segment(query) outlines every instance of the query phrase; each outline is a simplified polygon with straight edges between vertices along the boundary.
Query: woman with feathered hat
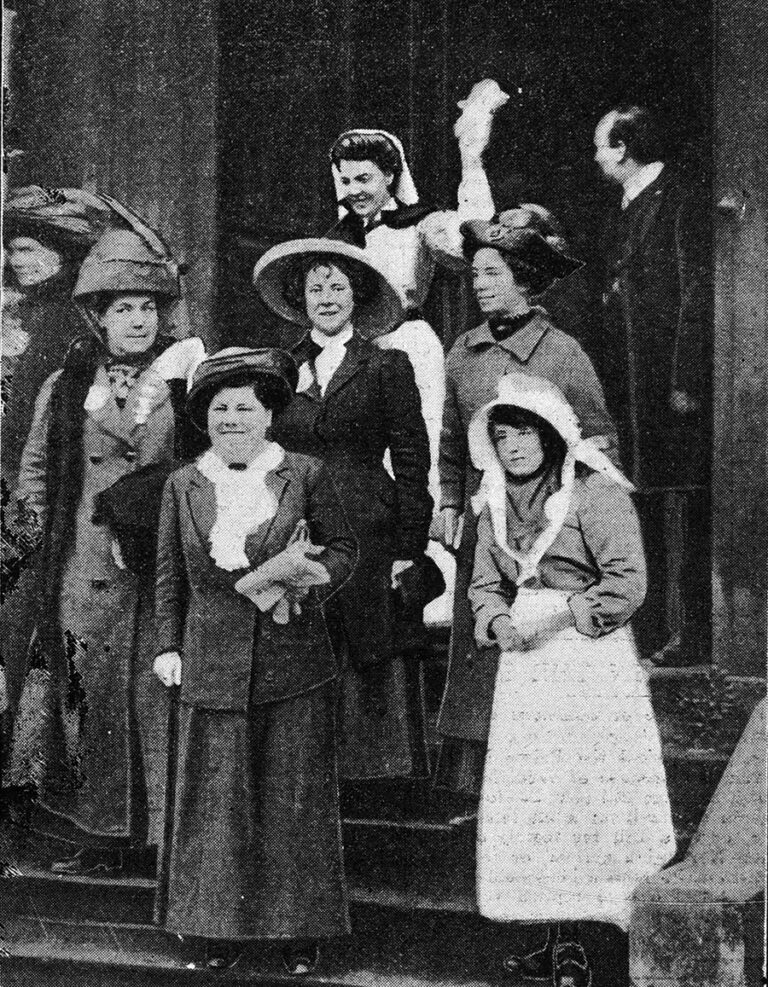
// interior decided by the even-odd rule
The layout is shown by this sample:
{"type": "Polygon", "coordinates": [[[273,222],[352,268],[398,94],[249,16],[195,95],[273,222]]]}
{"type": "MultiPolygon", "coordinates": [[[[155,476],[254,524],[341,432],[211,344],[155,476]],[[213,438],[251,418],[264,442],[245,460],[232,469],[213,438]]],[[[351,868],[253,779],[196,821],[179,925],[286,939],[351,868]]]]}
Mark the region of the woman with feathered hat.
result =
{"type": "Polygon", "coordinates": [[[43,534],[36,627],[29,653],[30,666],[16,719],[10,773],[13,781],[35,786],[43,816],[34,823],[40,830],[66,842],[70,854],[52,865],[57,872],[78,873],[117,864],[117,851],[157,841],[164,771],[165,697],[151,674],[152,628],[152,582],[128,567],[115,526],[102,510],[102,499],[112,488],[144,470],[168,468],[194,451],[187,444],[189,432],[178,415],[187,390],[187,378],[205,351],[196,337],[179,342],[165,334],[166,315],[179,295],[178,269],[172,259],[151,249],[144,237],[131,230],[109,230],[101,236],[82,264],[73,294],[92,330],[71,344],[62,368],[49,376],[40,390],[19,473],[18,499],[39,518],[43,534]]]}
{"type": "Polygon", "coordinates": [[[355,574],[338,595],[332,636],[345,669],[341,682],[340,761],[342,778],[367,778],[405,776],[427,772],[418,666],[397,653],[394,590],[409,569],[429,568],[425,555],[433,504],[428,491],[429,447],[412,368],[406,356],[397,350],[380,350],[374,341],[403,315],[398,292],[358,247],[339,241],[310,238],[281,244],[267,252],[255,266],[254,281],[266,304],[305,331],[292,353],[300,365],[298,395],[274,422],[274,437],[288,448],[322,458],[338,488],[361,550],[355,574]],[[383,460],[388,450],[395,479],[386,471],[383,460]]]}
{"type": "Polygon", "coordinates": [[[591,361],[575,339],[553,324],[546,311],[535,301],[547,288],[579,269],[582,263],[570,255],[551,214],[531,205],[506,211],[493,221],[474,220],[463,225],[465,255],[472,266],[473,289],[486,321],[459,336],[447,358],[447,387],[440,452],[441,497],[440,532],[446,544],[457,552],[457,571],[448,678],[438,724],[443,741],[438,772],[439,781],[476,799],[484,743],[487,737],[493,678],[477,654],[467,596],[475,544],[476,520],[469,506],[480,479],[469,454],[467,431],[474,413],[494,397],[499,380],[511,373],[527,373],[548,379],[559,386],[579,417],[585,436],[607,449],[617,462],[616,430],[605,405],[603,391],[591,361]]]}
{"type": "Polygon", "coordinates": [[[15,487],[21,455],[32,420],[35,399],[45,379],[60,366],[70,342],[84,329],[82,315],[73,303],[71,295],[80,265],[93,244],[110,211],[104,200],[79,189],[45,189],[36,185],[15,190],[10,194],[3,211],[3,241],[5,260],[3,314],[3,369],[4,407],[2,425],[2,475],[11,492],[15,487]]]}
{"type": "Polygon", "coordinates": [[[477,891],[480,913],[491,920],[550,923],[546,945],[532,954],[507,958],[508,970],[572,987],[589,987],[592,972],[580,939],[577,922],[609,922],[626,929],[631,895],[641,880],[657,870],[674,854],[675,844],[659,737],[647,687],[628,623],[644,599],[646,570],[638,518],[629,495],[631,484],[594,443],[583,439],[578,419],[560,390],[548,380],[513,372],[500,380],[496,396],[473,415],[468,436],[470,455],[482,481],[471,505],[479,517],[470,595],[476,644],[497,654],[488,745],[484,766],[477,836],[477,891]]]}

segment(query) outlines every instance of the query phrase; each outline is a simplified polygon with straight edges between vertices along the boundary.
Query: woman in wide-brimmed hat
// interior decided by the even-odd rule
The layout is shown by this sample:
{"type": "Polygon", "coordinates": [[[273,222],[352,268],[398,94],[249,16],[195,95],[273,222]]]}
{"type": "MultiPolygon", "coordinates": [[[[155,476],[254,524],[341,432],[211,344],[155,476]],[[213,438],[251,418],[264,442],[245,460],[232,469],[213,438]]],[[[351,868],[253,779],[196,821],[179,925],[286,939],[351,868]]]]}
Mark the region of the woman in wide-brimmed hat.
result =
{"type": "Polygon", "coordinates": [[[458,338],[447,358],[447,390],[440,455],[441,493],[441,522],[438,533],[457,553],[457,571],[448,678],[438,725],[443,739],[437,780],[476,799],[490,712],[494,670],[476,651],[467,596],[475,544],[475,519],[468,507],[480,479],[469,454],[467,431],[474,413],[495,396],[498,381],[514,371],[547,378],[561,389],[579,418],[585,435],[602,445],[616,459],[616,431],[605,405],[603,391],[591,362],[576,340],[553,324],[546,311],[533,301],[551,285],[575,272],[582,264],[570,255],[558,224],[547,210],[532,204],[504,212],[494,221],[472,221],[463,225],[465,253],[472,265],[473,289],[486,321],[458,338]]]}
{"type": "Polygon", "coordinates": [[[629,495],[631,484],[592,441],[582,439],[579,421],[560,390],[544,379],[513,372],[500,380],[496,397],[476,412],[469,426],[469,452],[482,481],[471,506],[480,516],[469,597],[478,647],[500,651],[492,692],[492,710],[478,821],[477,889],[480,914],[496,921],[552,923],[546,946],[530,955],[508,958],[508,969],[574,987],[589,987],[592,974],[575,923],[594,920],[627,927],[631,894],[642,879],[658,870],[674,854],[675,844],[659,738],[648,689],[627,624],[644,599],[646,571],[639,521],[629,495]]]}
{"type": "Polygon", "coordinates": [[[70,298],[80,264],[95,241],[110,210],[102,200],[79,189],[43,189],[37,185],[13,191],[5,204],[3,215],[3,242],[5,258],[3,316],[3,373],[4,391],[2,475],[11,492],[15,487],[22,450],[31,425],[35,399],[45,379],[60,366],[70,342],[83,330],[83,319],[70,298]]]}
{"type": "MultiPolygon", "coordinates": [[[[111,489],[153,469],[166,470],[195,451],[181,414],[190,372],[204,354],[201,340],[193,338],[178,342],[164,334],[165,313],[179,295],[178,274],[172,259],[155,253],[141,236],[129,230],[110,230],[101,235],[81,266],[74,294],[90,329],[72,344],[62,367],[49,376],[38,395],[33,423],[23,452],[17,496],[27,511],[38,517],[43,533],[36,626],[29,657],[30,667],[15,724],[10,774],[17,783],[34,783],[44,815],[34,825],[67,843],[70,854],[54,863],[56,872],[78,873],[116,862],[115,850],[157,842],[165,762],[166,699],[151,673],[152,631],[152,585],[144,573],[131,570],[131,554],[123,555],[114,516],[100,509],[111,489]]],[[[151,517],[151,504],[145,501],[143,511],[151,517]]]]}
{"type": "Polygon", "coordinates": [[[306,331],[292,353],[299,364],[299,393],[274,423],[274,436],[287,447],[323,458],[338,488],[361,551],[355,574],[339,594],[332,618],[335,646],[344,665],[340,720],[340,762],[342,777],[359,778],[402,776],[426,771],[426,761],[418,668],[396,653],[393,584],[410,564],[423,565],[432,508],[428,491],[429,447],[411,364],[401,351],[381,351],[371,340],[388,331],[403,315],[397,291],[359,248],[339,241],[307,238],[282,244],[267,252],[255,266],[255,285],[268,305],[306,331]],[[384,469],[384,455],[389,451],[393,477],[384,469]]]}
{"type": "Polygon", "coordinates": [[[191,420],[210,437],[211,448],[193,463],[173,474],[166,485],[160,523],[156,598],[158,636],[155,672],[166,686],[180,685],[179,744],[173,767],[176,778],[162,869],[160,913],[169,932],[206,939],[209,967],[229,966],[244,940],[286,940],[284,959],[289,973],[308,973],[318,960],[317,941],[349,931],[342,862],[334,735],[336,665],[321,607],[351,575],[356,553],[354,538],[329,475],[319,460],[290,452],[266,437],[273,418],[291,401],[297,381],[297,368],[287,352],[230,348],[204,360],[195,373],[187,405],[191,420]]]}

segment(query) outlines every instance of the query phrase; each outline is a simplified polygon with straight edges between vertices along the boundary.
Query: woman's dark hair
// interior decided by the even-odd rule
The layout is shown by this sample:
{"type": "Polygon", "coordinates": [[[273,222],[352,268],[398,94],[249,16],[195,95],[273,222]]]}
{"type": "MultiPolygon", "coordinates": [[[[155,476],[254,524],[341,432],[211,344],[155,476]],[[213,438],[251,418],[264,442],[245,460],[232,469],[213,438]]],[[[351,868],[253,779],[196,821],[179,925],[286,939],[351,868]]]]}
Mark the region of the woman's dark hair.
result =
{"type": "Polygon", "coordinates": [[[157,293],[137,290],[136,292],[125,290],[111,292],[105,291],[81,296],[79,301],[88,308],[92,310],[99,316],[103,316],[106,311],[119,295],[147,295],[153,297],[159,309],[164,298],[157,293]]]}
{"type": "Polygon", "coordinates": [[[542,294],[555,280],[551,275],[541,272],[531,265],[514,257],[499,247],[480,242],[471,237],[465,237],[463,248],[465,258],[471,263],[479,249],[488,248],[496,250],[513,273],[518,287],[532,296],[542,294]]]}
{"type": "Polygon", "coordinates": [[[290,402],[292,395],[286,382],[279,378],[268,374],[262,374],[257,377],[250,373],[245,372],[241,374],[235,374],[218,384],[212,385],[208,393],[207,408],[209,408],[218,393],[225,389],[229,388],[250,387],[257,399],[266,409],[278,414],[285,409],[290,402]]]}
{"type": "Polygon", "coordinates": [[[285,280],[282,291],[284,299],[292,308],[301,312],[306,312],[305,288],[306,280],[310,272],[318,268],[328,269],[334,266],[350,280],[355,306],[364,306],[372,302],[379,292],[379,283],[374,272],[342,256],[330,256],[322,254],[301,255],[292,265],[285,280]]]}
{"type": "Polygon", "coordinates": [[[505,425],[516,428],[535,428],[540,437],[544,456],[544,464],[546,468],[561,467],[566,456],[567,448],[565,441],[549,422],[532,412],[515,406],[497,405],[491,409],[488,420],[488,430],[490,438],[494,442],[494,426],[505,425]]]}
{"type": "Polygon", "coordinates": [[[400,155],[396,147],[383,135],[367,135],[356,133],[341,135],[334,145],[331,151],[331,159],[334,165],[338,168],[341,161],[345,160],[356,161],[372,161],[383,172],[392,174],[396,183],[402,171],[402,163],[400,155]]]}

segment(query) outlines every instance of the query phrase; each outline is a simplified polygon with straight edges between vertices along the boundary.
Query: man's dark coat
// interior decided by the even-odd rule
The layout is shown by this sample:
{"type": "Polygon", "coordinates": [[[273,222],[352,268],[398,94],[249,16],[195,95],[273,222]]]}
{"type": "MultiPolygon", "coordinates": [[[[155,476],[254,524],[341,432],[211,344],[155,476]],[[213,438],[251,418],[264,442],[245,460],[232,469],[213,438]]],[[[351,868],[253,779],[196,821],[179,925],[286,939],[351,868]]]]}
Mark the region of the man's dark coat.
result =
{"type": "Polygon", "coordinates": [[[615,212],[607,227],[604,243],[606,263],[604,352],[601,370],[609,406],[619,428],[622,459],[638,487],[674,486],[703,482],[703,453],[706,443],[710,350],[708,244],[708,229],[703,217],[703,193],[685,185],[679,176],[665,166],[659,177],[642,191],[624,210],[615,212]],[[671,407],[672,390],[681,391],[698,403],[700,411],[682,415],[671,407]]]}

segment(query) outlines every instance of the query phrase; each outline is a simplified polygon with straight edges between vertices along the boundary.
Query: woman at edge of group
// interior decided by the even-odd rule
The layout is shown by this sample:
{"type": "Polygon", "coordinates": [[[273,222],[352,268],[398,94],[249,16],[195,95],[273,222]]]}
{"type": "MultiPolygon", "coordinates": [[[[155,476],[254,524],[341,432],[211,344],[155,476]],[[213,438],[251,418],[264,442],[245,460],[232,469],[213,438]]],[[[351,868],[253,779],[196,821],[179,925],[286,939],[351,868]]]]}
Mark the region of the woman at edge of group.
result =
{"type": "Polygon", "coordinates": [[[83,262],[73,294],[93,332],[74,341],[61,368],[48,377],[38,395],[32,427],[23,452],[17,496],[38,518],[43,534],[38,614],[29,656],[29,667],[15,723],[8,777],[13,783],[34,785],[43,814],[33,827],[69,846],[72,855],[51,864],[55,873],[78,874],[121,867],[122,851],[158,842],[162,810],[167,706],[148,665],[145,672],[140,655],[152,653],[152,586],[125,565],[116,531],[98,512],[99,497],[145,468],[167,468],[187,454],[184,423],[177,416],[186,393],[188,373],[205,352],[199,338],[177,341],[164,333],[166,312],[175,304],[180,288],[174,260],[154,254],[140,235],[125,229],[104,232],[83,262]]]}
{"type": "Polygon", "coordinates": [[[343,869],[335,751],[334,714],[336,666],[321,606],[350,577],[356,557],[355,541],[328,473],[317,459],[288,452],[266,437],[273,415],[291,400],[298,376],[292,358],[283,351],[230,348],[201,363],[187,401],[191,420],[211,437],[212,449],[170,477],[164,491],[159,538],[156,601],[158,644],[155,672],[166,686],[179,685],[179,747],[169,843],[162,854],[160,917],[169,932],[205,939],[208,968],[222,969],[235,963],[243,940],[287,939],[283,962],[291,975],[309,974],[319,960],[318,940],[348,933],[349,923],[343,869]],[[286,588],[286,601],[249,596],[243,584],[269,567],[286,588]],[[310,589],[285,568],[296,554],[310,553],[324,584],[310,589]],[[304,526],[311,541],[296,532],[304,526]]]}
{"type": "Polygon", "coordinates": [[[498,384],[498,396],[475,414],[469,429],[470,454],[483,479],[472,506],[480,514],[470,595],[478,646],[500,649],[482,786],[477,842],[477,891],[480,914],[497,922],[551,923],[546,944],[534,953],[506,958],[506,970],[568,987],[590,987],[591,967],[579,939],[579,921],[611,922],[626,930],[631,895],[640,881],[663,866],[674,853],[675,843],[659,737],[647,687],[628,623],[645,596],[645,562],[638,519],[628,493],[632,485],[592,442],[582,439],[578,419],[558,388],[543,379],[512,373],[498,384]]]}
{"type": "MultiPolygon", "coordinates": [[[[427,775],[428,757],[424,728],[421,666],[399,653],[393,586],[406,583],[422,593],[433,567],[425,554],[433,505],[428,490],[429,446],[413,371],[405,353],[379,349],[373,340],[401,318],[402,307],[396,290],[360,249],[344,242],[324,239],[304,239],[281,244],[267,252],[256,265],[253,278],[265,302],[280,315],[301,326],[305,332],[292,352],[300,366],[299,393],[275,422],[274,437],[288,447],[323,459],[343,499],[360,551],[357,569],[328,612],[334,644],[343,667],[340,694],[340,775],[346,780],[427,775]],[[390,451],[394,480],[384,468],[384,451],[390,451]]],[[[422,625],[420,612],[413,622],[422,625]]]]}
{"type": "Polygon", "coordinates": [[[584,435],[600,445],[617,462],[617,433],[606,407],[602,387],[590,359],[573,336],[557,327],[537,302],[542,293],[584,266],[568,252],[557,222],[544,207],[531,204],[504,212],[491,222],[473,221],[462,225],[465,255],[472,265],[473,289],[485,321],[459,336],[447,357],[447,382],[440,451],[441,503],[440,536],[457,554],[457,574],[449,654],[449,668],[438,721],[441,743],[435,782],[461,796],[466,814],[455,819],[472,819],[479,794],[496,666],[490,655],[481,656],[474,641],[472,616],[467,597],[474,556],[477,519],[469,506],[480,480],[469,453],[467,437],[471,417],[495,396],[499,380],[511,373],[524,373],[545,378],[560,388],[578,416],[584,435]]]}

